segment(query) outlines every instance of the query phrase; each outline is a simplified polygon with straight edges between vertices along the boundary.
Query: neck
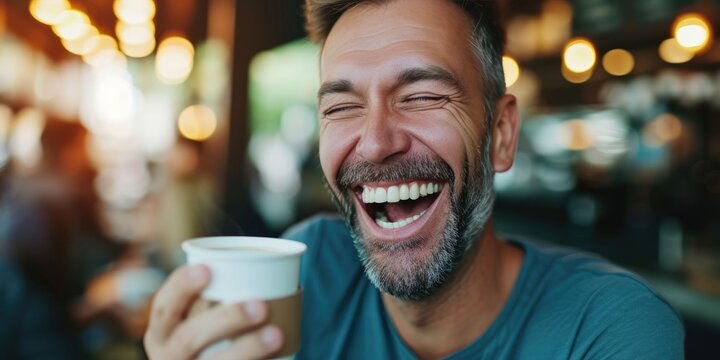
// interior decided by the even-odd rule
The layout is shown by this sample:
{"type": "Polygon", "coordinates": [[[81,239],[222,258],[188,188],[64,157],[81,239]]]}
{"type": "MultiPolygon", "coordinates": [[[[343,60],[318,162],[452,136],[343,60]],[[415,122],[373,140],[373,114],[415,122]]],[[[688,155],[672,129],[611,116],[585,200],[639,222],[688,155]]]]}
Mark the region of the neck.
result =
{"type": "Polygon", "coordinates": [[[429,298],[415,302],[403,301],[383,293],[384,304],[400,335],[413,351],[422,359],[431,359],[446,356],[467,346],[483,334],[501,311],[508,299],[522,264],[523,252],[499,239],[490,220],[473,247],[469,250],[460,266],[451,279],[429,298]]]}

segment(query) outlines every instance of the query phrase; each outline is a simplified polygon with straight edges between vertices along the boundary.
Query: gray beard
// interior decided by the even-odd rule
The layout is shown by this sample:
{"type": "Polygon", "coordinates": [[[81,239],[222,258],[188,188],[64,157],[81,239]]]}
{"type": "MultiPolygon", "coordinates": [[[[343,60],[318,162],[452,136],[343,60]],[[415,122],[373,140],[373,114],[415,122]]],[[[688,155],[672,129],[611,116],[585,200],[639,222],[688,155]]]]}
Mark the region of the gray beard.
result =
{"type": "Polygon", "coordinates": [[[424,158],[418,159],[405,159],[383,166],[362,162],[343,166],[338,174],[336,181],[341,194],[339,196],[330,190],[333,200],[343,216],[350,229],[354,245],[368,277],[379,290],[405,301],[419,301],[429,297],[448,281],[459,267],[465,255],[476,242],[490,217],[494,200],[493,178],[494,174],[490,158],[490,140],[486,137],[482,151],[478,154],[475,168],[477,173],[470,174],[467,162],[463,168],[463,182],[459,197],[455,196],[454,174],[448,164],[439,159],[424,158]],[[450,212],[439,242],[425,241],[429,239],[417,238],[398,244],[385,244],[378,242],[367,241],[360,226],[350,185],[362,182],[389,181],[409,178],[420,178],[445,182],[449,186],[450,196],[450,212]],[[422,258],[413,257],[413,252],[425,244],[437,244],[429,256],[422,258]]]}

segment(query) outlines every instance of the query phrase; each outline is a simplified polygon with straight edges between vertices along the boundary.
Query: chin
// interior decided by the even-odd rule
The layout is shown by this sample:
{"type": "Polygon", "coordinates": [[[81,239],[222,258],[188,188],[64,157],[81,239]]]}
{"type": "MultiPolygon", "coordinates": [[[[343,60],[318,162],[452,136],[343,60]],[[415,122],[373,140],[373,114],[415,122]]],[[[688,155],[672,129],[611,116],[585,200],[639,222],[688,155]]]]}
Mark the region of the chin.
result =
{"type": "MultiPolygon", "coordinates": [[[[408,158],[389,164],[352,163],[342,168],[336,179],[337,192],[328,186],[334,199],[350,228],[361,261],[369,278],[379,290],[402,300],[419,301],[429,297],[445,284],[456,270],[478,234],[468,234],[468,225],[476,231],[478,223],[484,223],[485,214],[489,213],[489,208],[476,211],[489,203],[477,199],[492,198],[492,182],[487,186],[468,187],[467,182],[455,183],[455,175],[449,165],[440,159],[430,157],[408,158]]],[[[467,166],[463,173],[467,180],[467,166]]]]}

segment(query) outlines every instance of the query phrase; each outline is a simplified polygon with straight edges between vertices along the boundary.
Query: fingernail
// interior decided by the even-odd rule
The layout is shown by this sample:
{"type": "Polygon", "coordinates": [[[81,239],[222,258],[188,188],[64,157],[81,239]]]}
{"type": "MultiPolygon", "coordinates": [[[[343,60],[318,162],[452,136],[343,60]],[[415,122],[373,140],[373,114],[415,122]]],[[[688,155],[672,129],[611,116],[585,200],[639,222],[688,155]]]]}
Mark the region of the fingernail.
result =
{"type": "Polygon", "coordinates": [[[262,329],[260,334],[261,340],[265,345],[269,349],[276,349],[280,347],[281,343],[281,335],[280,331],[277,327],[273,326],[267,326],[262,329]]]}
{"type": "Polygon", "coordinates": [[[189,275],[190,279],[193,283],[198,284],[204,283],[206,277],[207,271],[202,265],[194,265],[189,267],[189,275]]]}
{"type": "Polygon", "coordinates": [[[264,317],[265,308],[264,304],[258,301],[249,301],[244,304],[244,308],[247,314],[251,319],[255,321],[261,321],[264,317]]]}

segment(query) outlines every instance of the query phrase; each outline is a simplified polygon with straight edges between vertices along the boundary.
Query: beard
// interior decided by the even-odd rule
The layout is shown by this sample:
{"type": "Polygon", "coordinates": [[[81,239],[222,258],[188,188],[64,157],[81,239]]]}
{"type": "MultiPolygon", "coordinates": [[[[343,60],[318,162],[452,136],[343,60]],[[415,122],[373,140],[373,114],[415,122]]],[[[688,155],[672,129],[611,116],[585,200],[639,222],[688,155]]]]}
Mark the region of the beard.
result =
{"type": "Polygon", "coordinates": [[[439,157],[406,157],[390,163],[380,165],[361,160],[342,165],[335,180],[340,194],[336,194],[328,185],[332,198],[350,229],[354,245],[368,277],[379,290],[405,301],[419,301],[429,297],[451,278],[462,262],[464,256],[475,243],[490,217],[494,200],[493,179],[494,174],[490,158],[490,140],[488,135],[478,152],[472,174],[467,160],[463,167],[463,178],[459,196],[456,196],[455,177],[450,166],[439,157]],[[361,183],[387,181],[401,181],[409,179],[422,179],[435,182],[444,182],[448,186],[450,203],[446,223],[438,241],[417,237],[401,243],[384,243],[380,241],[373,241],[362,231],[356,211],[352,186],[361,183]],[[433,244],[429,251],[421,252],[426,244],[433,244]]]}

